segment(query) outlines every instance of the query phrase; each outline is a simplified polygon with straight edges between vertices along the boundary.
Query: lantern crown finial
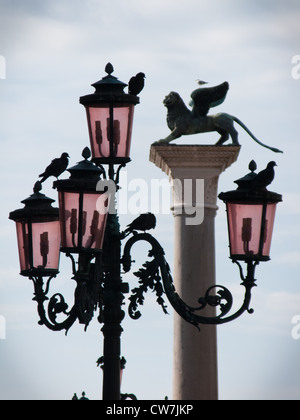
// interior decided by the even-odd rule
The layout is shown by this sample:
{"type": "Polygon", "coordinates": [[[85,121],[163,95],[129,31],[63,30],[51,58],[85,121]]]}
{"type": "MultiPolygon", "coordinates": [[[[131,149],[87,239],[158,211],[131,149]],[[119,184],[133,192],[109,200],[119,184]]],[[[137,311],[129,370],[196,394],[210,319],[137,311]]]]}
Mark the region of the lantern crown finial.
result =
{"type": "Polygon", "coordinates": [[[91,156],[91,152],[89,148],[87,147],[85,147],[82,152],[82,157],[86,160],[88,160],[91,156]]]}
{"type": "Polygon", "coordinates": [[[252,161],[250,162],[248,167],[251,172],[253,172],[257,169],[257,165],[255,161],[254,160],[250,160],[252,161]]]}
{"type": "Polygon", "coordinates": [[[253,184],[253,180],[255,179],[257,175],[255,172],[256,168],[257,170],[257,165],[255,161],[253,160],[251,160],[251,161],[248,166],[248,167],[251,172],[239,179],[234,181],[238,186],[238,190],[244,190],[246,191],[251,190],[253,184]]]}
{"type": "Polygon", "coordinates": [[[105,68],[105,72],[109,75],[110,75],[114,72],[114,68],[112,64],[110,62],[108,63],[107,64],[105,68]]]}
{"type": "Polygon", "coordinates": [[[42,189],[42,183],[39,181],[37,181],[34,186],[33,189],[34,194],[35,194],[39,193],[42,189]]]}

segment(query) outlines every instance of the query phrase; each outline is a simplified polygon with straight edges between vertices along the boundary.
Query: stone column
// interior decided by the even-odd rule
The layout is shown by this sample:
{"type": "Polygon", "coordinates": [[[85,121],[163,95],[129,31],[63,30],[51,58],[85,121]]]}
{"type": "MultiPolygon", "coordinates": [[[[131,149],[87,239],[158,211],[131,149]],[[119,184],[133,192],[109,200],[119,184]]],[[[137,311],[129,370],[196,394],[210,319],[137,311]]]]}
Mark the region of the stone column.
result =
{"type": "MultiPolygon", "coordinates": [[[[238,158],[240,146],[172,145],[152,145],[150,152],[150,161],[163,170],[169,176],[170,182],[177,188],[173,188],[173,209],[175,234],[174,245],[174,281],[177,292],[184,301],[191,306],[197,307],[198,298],[203,296],[209,287],[215,285],[215,224],[214,219],[218,208],[217,204],[218,176],[238,158]],[[193,191],[190,195],[191,186],[193,191]]],[[[185,321],[175,313],[174,320],[173,400],[218,400],[217,355],[217,340],[216,327],[212,325],[202,325],[200,333],[196,328],[185,321]]],[[[213,308],[203,310],[200,315],[209,316],[214,315],[213,308]]]]}

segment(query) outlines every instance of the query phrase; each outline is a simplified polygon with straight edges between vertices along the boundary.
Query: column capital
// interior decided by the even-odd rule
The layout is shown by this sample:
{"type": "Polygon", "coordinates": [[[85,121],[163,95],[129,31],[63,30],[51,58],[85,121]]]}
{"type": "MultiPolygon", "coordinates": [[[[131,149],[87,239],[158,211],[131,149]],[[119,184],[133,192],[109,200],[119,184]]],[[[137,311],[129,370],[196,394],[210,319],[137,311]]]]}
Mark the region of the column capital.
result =
{"type": "Polygon", "coordinates": [[[218,180],[221,173],[233,163],[237,160],[241,146],[189,145],[152,145],[150,151],[150,161],[158,167],[169,176],[169,180],[173,187],[173,202],[172,209],[174,215],[184,215],[183,209],[191,208],[197,210],[200,215],[201,209],[205,208],[206,214],[210,213],[214,217],[218,208],[217,204],[218,180]],[[189,206],[184,200],[185,194],[184,188],[186,179],[193,183],[190,186],[192,193],[189,206]],[[203,202],[199,201],[197,184],[198,180],[204,180],[203,202]],[[173,180],[180,180],[180,187],[178,192],[174,187],[173,180]]]}
{"type": "Polygon", "coordinates": [[[150,154],[150,162],[152,162],[170,177],[173,178],[199,178],[200,173],[202,178],[211,178],[219,175],[227,168],[236,161],[240,150],[240,146],[192,145],[167,145],[151,145],[150,154]]]}

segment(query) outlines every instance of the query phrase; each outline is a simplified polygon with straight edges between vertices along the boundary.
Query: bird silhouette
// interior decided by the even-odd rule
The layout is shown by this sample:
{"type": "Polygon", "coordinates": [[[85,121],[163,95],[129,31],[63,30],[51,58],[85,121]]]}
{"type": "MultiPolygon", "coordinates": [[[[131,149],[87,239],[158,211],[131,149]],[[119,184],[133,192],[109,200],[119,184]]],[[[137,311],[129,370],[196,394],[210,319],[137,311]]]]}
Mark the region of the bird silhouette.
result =
{"type": "Polygon", "coordinates": [[[154,229],[156,225],[156,218],[154,214],[149,212],[148,213],[144,213],[139,216],[132,222],[128,225],[126,231],[125,229],[125,233],[127,233],[132,232],[136,230],[145,232],[147,230],[154,229]]]}
{"type": "Polygon", "coordinates": [[[131,78],[128,84],[128,93],[132,95],[137,95],[143,90],[144,86],[144,80],[146,76],[145,75],[143,72],[140,72],[131,78]]]}
{"type": "Polygon", "coordinates": [[[209,83],[200,79],[196,79],[197,82],[200,86],[209,83]]]}
{"type": "Polygon", "coordinates": [[[68,165],[68,160],[69,156],[68,153],[62,153],[61,157],[59,158],[53,159],[51,163],[49,164],[43,173],[38,176],[43,178],[39,181],[42,183],[43,182],[51,176],[58,178],[58,176],[62,174],[66,169],[68,165]]]}
{"type": "Polygon", "coordinates": [[[258,173],[252,182],[251,190],[266,190],[266,187],[271,184],[274,178],[275,174],[274,167],[278,165],[273,161],[272,161],[268,163],[266,168],[258,173]]]}

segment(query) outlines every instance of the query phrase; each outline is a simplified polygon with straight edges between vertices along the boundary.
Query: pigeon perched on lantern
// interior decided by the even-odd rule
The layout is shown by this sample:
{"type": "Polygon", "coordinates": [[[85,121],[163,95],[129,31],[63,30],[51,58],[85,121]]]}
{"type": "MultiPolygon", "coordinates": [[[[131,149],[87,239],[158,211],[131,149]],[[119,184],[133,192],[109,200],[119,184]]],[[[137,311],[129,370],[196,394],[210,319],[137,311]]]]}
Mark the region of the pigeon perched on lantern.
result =
{"type": "Polygon", "coordinates": [[[128,84],[128,93],[132,95],[137,95],[143,90],[144,86],[144,80],[146,76],[145,75],[143,72],[139,72],[136,76],[133,76],[130,80],[128,84]]]}
{"type": "Polygon", "coordinates": [[[267,167],[263,170],[259,172],[253,180],[252,187],[253,191],[254,189],[261,190],[265,190],[267,186],[271,184],[274,179],[275,174],[274,167],[277,166],[276,162],[272,161],[267,164],[267,167]]]}
{"type": "Polygon", "coordinates": [[[57,178],[66,170],[69,162],[68,157],[69,159],[69,154],[67,153],[62,153],[61,157],[59,158],[53,159],[52,161],[47,167],[44,172],[38,176],[43,178],[39,181],[42,183],[51,176],[53,176],[57,178]]]}

